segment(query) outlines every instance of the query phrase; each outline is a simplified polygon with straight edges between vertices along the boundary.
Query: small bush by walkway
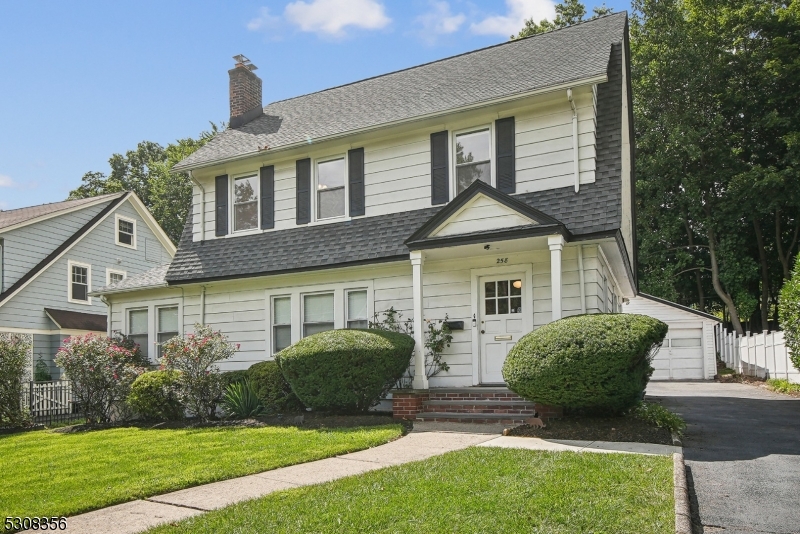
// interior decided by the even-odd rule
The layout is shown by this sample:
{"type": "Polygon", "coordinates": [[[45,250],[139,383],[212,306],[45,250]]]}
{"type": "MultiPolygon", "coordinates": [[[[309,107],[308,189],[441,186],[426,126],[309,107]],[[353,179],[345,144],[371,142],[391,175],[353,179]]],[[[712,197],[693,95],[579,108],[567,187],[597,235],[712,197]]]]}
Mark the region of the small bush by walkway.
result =
{"type": "Polygon", "coordinates": [[[255,428],[233,427],[164,429],[129,427],[64,434],[44,430],[0,437],[0,456],[3,466],[3,482],[0,486],[0,516],[64,516],[201,484],[222,480],[360,450],[385,443],[400,436],[402,431],[400,424],[370,427],[305,430],[292,427],[265,427],[255,428]]]}
{"type": "Polygon", "coordinates": [[[671,457],[619,454],[559,453],[474,447],[419,462],[389,468],[320,485],[283,491],[149,531],[154,534],[238,532],[298,533],[303,532],[410,532],[522,532],[526,533],[625,532],[674,533],[674,510],[671,457]]]}

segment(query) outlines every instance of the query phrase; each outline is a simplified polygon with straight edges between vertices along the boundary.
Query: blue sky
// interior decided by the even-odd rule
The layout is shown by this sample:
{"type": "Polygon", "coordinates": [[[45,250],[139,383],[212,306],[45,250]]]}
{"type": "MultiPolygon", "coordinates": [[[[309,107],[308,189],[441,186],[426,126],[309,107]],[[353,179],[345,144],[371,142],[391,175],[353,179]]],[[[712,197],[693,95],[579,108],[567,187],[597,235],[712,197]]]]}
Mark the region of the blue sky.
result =
{"type": "MultiPolygon", "coordinates": [[[[228,70],[234,65],[231,56],[242,53],[252,60],[264,82],[264,103],[288,98],[506,41],[509,35],[521,27],[523,18],[553,18],[552,0],[391,0],[159,1],[128,2],[86,1],[68,3],[59,1],[0,2],[0,210],[63,200],[87,171],[107,171],[110,154],[133,149],[140,140],[151,140],[164,145],[180,137],[195,137],[210,124],[228,119],[228,70]]],[[[605,4],[617,11],[630,9],[628,0],[607,0],[605,4]]],[[[587,2],[587,9],[601,3],[587,2]]]]}

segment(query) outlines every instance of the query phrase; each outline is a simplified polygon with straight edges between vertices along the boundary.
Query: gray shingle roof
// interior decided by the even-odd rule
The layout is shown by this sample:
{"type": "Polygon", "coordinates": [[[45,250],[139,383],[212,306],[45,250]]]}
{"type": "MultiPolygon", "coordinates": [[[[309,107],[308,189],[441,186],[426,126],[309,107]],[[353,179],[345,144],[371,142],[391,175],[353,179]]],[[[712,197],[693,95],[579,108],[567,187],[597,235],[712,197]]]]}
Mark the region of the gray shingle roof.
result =
{"type": "Polygon", "coordinates": [[[166,285],[166,274],[170,264],[166,264],[151,269],[142,273],[128,277],[119,282],[108,285],[95,290],[90,294],[93,296],[105,294],[123,292],[156,287],[161,287],[166,285]]]}
{"type": "Polygon", "coordinates": [[[125,192],[121,192],[87,198],[39,205],[3,211],[0,211],[0,230],[44,216],[71,209],[84,205],[97,202],[103,199],[111,200],[125,194],[125,192]]]}
{"type": "Polygon", "coordinates": [[[509,42],[426,64],[291,99],[271,103],[264,108],[264,115],[241,127],[221,132],[206,145],[175,166],[179,170],[204,166],[222,160],[255,154],[266,145],[273,150],[309,141],[376,127],[387,124],[445,112],[605,74],[611,45],[622,41],[627,18],[626,13],[622,12],[530,38],[509,42]]]}

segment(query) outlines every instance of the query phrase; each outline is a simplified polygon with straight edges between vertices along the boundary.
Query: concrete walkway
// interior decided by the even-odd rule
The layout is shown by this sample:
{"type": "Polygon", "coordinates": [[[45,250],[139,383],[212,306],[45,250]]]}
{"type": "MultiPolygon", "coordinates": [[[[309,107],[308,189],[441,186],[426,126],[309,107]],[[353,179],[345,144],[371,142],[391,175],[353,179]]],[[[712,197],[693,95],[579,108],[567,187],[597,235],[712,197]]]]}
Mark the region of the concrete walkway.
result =
{"type": "Polygon", "coordinates": [[[750,385],[731,383],[697,382],[656,383],[648,385],[647,395],[683,416],[689,426],[683,444],[690,489],[694,488],[692,500],[696,532],[733,534],[778,533],[800,533],[800,403],[800,399],[774,393],[750,385]]]}
{"type": "Polygon", "coordinates": [[[612,452],[654,454],[670,454],[681,451],[679,447],[649,444],[555,440],[498,436],[503,430],[502,426],[449,423],[416,423],[413,432],[393,442],[358,452],[190,488],[106,508],[68,518],[66,532],[73,534],[85,533],[134,534],[163,523],[177,521],[209,511],[263,496],[276,491],[321,483],[382,468],[420,460],[473,446],[485,446],[539,450],[590,452],[612,452]]]}
{"type": "Polygon", "coordinates": [[[134,501],[67,518],[67,533],[74,534],[131,534],[141,532],[159,524],[176,521],[239,502],[263,496],[276,491],[315,484],[391,466],[424,459],[449,452],[466,448],[496,438],[496,434],[475,433],[483,429],[473,427],[473,433],[436,432],[416,431],[390,443],[358,452],[264,472],[257,474],[185,489],[143,500],[134,501]]]}

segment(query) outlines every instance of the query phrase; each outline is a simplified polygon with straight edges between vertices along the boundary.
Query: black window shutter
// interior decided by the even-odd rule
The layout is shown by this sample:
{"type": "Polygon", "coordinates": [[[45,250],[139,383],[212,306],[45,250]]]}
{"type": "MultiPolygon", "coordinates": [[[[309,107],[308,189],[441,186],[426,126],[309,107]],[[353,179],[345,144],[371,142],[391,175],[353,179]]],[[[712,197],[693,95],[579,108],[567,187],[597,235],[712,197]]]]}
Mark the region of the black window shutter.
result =
{"type": "Polygon", "coordinates": [[[495,122],[497,163],[496,162],[497,176],[497,189],[502,192],[510,194],[515,193],[515,128],[514,117],[499,119],[495,122]]]}
{"type": "Polygon", "coordinates": [[[261,225],[261,229],[270,229],[274,228],[274,166],[265,166],[260,168],[261,225]]]}
{"type": "Polygon", "coordinates": [[[215,236],[221,236],[227,235],[228,231],[228,175],[223,175],[215,177],[215,236]]]}
{"type": "Polygon", "coordinates": [[[305,159],[296,161],[296,224],[306,224],[310,222],[311,198],[311,161],[309,157],[305,159]]]}
{"type": "Polygon", "coordinates": [[[431,144],[431,199],[432,205],[437,205],[449,202],[449,175],[448,152],[448,132],[444,131],[431,134],[430,138],[431,144]]]}
{"type": "Polygon", "coordinates": [[[364,158],[364,148],[353,149],[348,151],[349,213],[351,217],[365,215],[364,158]]]}

